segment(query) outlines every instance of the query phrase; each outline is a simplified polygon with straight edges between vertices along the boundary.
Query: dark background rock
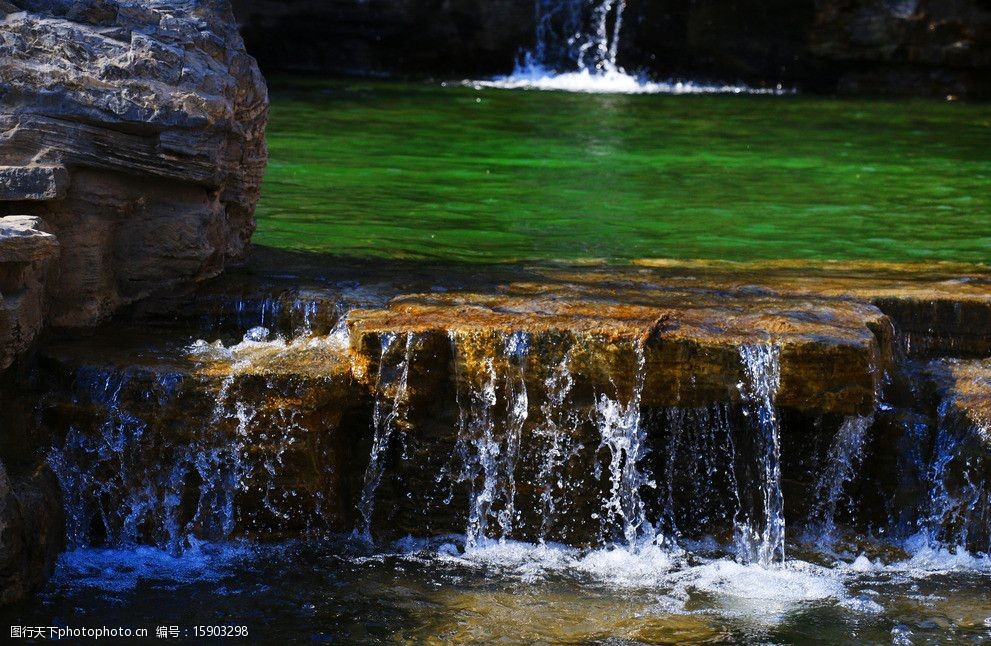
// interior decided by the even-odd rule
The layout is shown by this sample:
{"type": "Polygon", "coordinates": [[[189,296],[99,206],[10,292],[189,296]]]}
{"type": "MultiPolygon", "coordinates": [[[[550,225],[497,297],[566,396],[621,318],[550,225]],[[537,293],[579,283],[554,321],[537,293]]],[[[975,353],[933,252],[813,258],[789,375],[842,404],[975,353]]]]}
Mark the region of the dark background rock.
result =
{"type": "Polygon", "coordinates": [[[534,33],[533,0],[232,0],[248,48],[266,71],[285,70],[338,73],[443,76],[467,73],[494,74],[510,71],[521,47],[530,43],[534,33]]]}
{"type": "MultiPolygon", "coordinates": [[[[760,86],[782,84],[810,91],[867,94],[957,95],[981,97],[991,95],[991,3],[986,0],[627,0],[618,62],[630,72],[646,72],[655,78],[687,78],[749,83],[760,86]]],[[[247,0],[233,0],[247,46],[267,72],[298,71],[343,74],[454,78],[481,77],[509,73],[522,52],[533,45],[536,19],[533,0],[247,0]]]]}
{"type": "Polygon", "coordinates": [[[0,463],[0,604],[11,603],[40,588],[53,572],[57,558],[64,545],[64,514],[61,491],[53,473],[47,466],[42,466],[28,476],[14,480],[10,478],[4,466],[0,463]]]}

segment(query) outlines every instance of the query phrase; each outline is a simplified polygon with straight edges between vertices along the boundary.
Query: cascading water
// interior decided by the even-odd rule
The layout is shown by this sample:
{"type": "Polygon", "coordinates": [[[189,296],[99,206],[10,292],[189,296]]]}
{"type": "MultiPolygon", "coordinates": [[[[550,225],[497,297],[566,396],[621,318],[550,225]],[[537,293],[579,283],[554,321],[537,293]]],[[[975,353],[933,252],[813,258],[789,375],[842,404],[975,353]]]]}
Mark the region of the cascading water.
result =
{"type": "Polygon", "coordinates": [[[570,369],[571,348],[569,348],[559,361],[551,364],[544,382],[545,398],[540,408],[543,422],[536,431],[536,438],[540,441],[538,470],[536,480],[541,489],[540,498],[540,540],[546,540],[558,515],[559,507],[566,504],[566,478],[565,467],[567,460],[582,448],[575,439],[576,430],[580,422],[576,411],[566,404],[574,385],[574,378],[570,369]]]}
{"type": "Polygon", "coordinates": [[[991,486],[989,480],[991,465],[988,449],[991,444],[991,428],[983,428],[958,419],[950,411],[952,401],[946,400],[940,404],[932,455],[926,474],[928,486],[928,501],[920,522],[920,528],[927,541],[962,549],[966,547],[991,555],[991,486]]]}
{"type": "Polygon", "coordinates": [[[386,456],[392,444],[393,437],[398,429],[405,428],[409,403],[408,398],[409,373],[417,338],[411,333],[405,333],[401,349],[401,359],[395,366],[388,365],[397,339],[395,334],[382,335],[376,391],[372,422],[374,435],[358,508],[362,520],[361,535],[367,540],[371,541],[371,529],[376,493],[386,467],[386,456]]]}
{"type": "Polygon", "coordinates": [[[650,82],[645,77],[628,74],[618,63],[626,0],[536,0],[534,45],[523,53],[509,76],[488,81],[471,82],[476,87],[555,90],[596,93],[762,93],[782,94],[782,88],[758,89],[736,85],[713,85],[690,82],[650,82]]]}
{"type": "Polygon", "coordinates": [[[536,13],[535,46],[524,53],[516,73],[546,73],[550,71],[559,73],[576,70],[580,73],[602,75],[622,72],[616,62],[625,0],[601,0],[590,3],[586,0],[537,0],[535,5],[536,13]]]}
{"type": "Polygon", "coordinates": [[[745,377],[739,386],[745,412],[755,432],[758,465],[753,481],[748,488],[752,500],[741,503],[734,521],[738,556],[745,562],[754,562],[765,566],[785,561],[785,544],[784,498],[781,486],[781,458],[780,427],[774,400],[780,383],[780,347],[767,344],[741,345],[739,351],[745,377]]]}
{"type": "Polygon", "coordinates": [[[636,368],[631,394],[625,402],[600,394],[596,402],[596,419],[601,438],[600,450],[606,454],[605,465],[608,471],[609,491],[604,503],[602,522],[602,538],[608,541],[610,532],[621,537],[623,545],[634,546],[647,530],[653,540],[653,532],[648,523],[642,492],[643,488],[656,488],[656,484],[643,469],[642,463],[647,454],[646,432],[641,420],[641,401],[645,378],[646,364],[643,343],[639,340],[634,342],[636,368]]]}
{"type": "Polygon", "coordinates": [[[665,498],[661,514],[661,526],[665,535],[675,540],[687,535],[698,538],[713,531],[719,523],[729,522],[740,506],[740,495],[735,472],[735,449],[730,405],[720,403],[697,409],[672,407],[664,411],[664,425],[666,429],[664,469],[663,477],[665,498]]]}
{"type": "MultiPolygon", "coordinates": [[[[177,553],[202,539],[223,540],[244,532],[309,531],[320,527],[334,516],[321,510],[329,491],[333,495],[335,474],[304,472],[308,457],[315,454],[331,461],[338,452],[332,424],[326,419],[311,427],[307,406],[317,406],[336,391],[332,374],[303,379],[255,370],[254,357],[291,348],[283,340],[266,341],[268,330],[254,327],[239,344],[226,348],[219,343],[195,342],[188,351],[192,366],[179,371],[170,365],[117,369],[79,368],[68,409],[75,411],[66,435],[49,454],[49,460],[64,489],[70,546],[152,544],[177,553]]],[[[339,330],[325,339],[302,340],[301,344],[318,344],[336,352],[342,342],[339,330]]]]}
{"type": "Polygon", "coordinates": [[[456,382],[459,413],[456,456],[461,466],[459,480],[468,484],[468,512],[465,538],[467,550],[479,547],[489,539],[489,523],[494,519],[498,523],[500,541],[512,533],[516,513],[516,472],[521,446],[523,428],[528,416],[529,402],[524,375],[524,362],[529,351],[528,337],[521,333],[500,335],[495,339],[483,338],[479,335],[450,333],[450,339],[457,369],[456,382]],[[502,423],[497,418],[496,409],[501,402],[504,413],[502,423]],[[481,358],[473,355],[480,350],[486,354],[481,358]],[[498,360],[501,370],[495,365],[498,360]]]}
{"type": "Polygon", "coordinates": [[[846,417],[833,439],[825,459],[825,465],[816,487],[812,523],[816,528],[820,542],[830,541],[834,539],[836,530],[835,517],[839,506],[843,499],[845,485],[854,479],[863,456],[863,451],[869,429],[874,422],[873,415],[846,417]]]}

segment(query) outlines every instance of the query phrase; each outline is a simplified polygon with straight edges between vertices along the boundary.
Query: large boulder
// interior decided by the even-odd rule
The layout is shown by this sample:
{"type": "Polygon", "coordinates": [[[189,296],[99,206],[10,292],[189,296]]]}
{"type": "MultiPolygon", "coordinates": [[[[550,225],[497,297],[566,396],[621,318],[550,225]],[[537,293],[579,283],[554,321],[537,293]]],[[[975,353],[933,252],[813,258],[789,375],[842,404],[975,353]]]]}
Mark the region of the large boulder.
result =
{"type": "Polygon", "coordinates": [[[57,270],[46,285],[47,324],[59,327],[93,326],[121,306],[162,290],[217,275],[229,262],[243,258],[254,227],[252,216],[266,161],[264,130],[267,117],[267,89],[253,58],[246,53],[227,0],[17,0],[0,3],[0,215],[27,214],[39,217],[61,247],[57,270]]]}

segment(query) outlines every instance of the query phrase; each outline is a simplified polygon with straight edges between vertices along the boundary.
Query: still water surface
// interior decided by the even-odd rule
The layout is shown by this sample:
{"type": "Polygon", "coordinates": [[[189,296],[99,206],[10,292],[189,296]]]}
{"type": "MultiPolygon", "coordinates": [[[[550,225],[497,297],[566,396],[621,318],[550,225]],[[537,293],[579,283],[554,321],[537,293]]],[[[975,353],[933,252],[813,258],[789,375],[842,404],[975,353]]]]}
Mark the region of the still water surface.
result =
{"type": "Polygon", "coordinates": [[[287,248],[317,250],[347,256],[421,258],[474,261],[653,257],[747,259],[771,258],[986,261],[991,253],[991,117],[986,105],[916,100],[856,100],[798,96],[700,95],[686,96],[583,94],[360,80],[276,79],[272,84],[272,106],[268,137],[271,157],[258,210],[257,243],[287,248]]]}

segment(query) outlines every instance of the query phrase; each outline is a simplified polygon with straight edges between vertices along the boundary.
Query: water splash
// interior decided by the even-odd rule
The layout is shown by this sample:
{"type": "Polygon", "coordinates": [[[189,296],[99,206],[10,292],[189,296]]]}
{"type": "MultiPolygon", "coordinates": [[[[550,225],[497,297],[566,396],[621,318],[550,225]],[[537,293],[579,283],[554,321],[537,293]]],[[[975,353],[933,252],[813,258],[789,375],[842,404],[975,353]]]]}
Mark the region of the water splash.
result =
{"type": "Polygon", "coordinates": [[[540,406],[542,422],[534,434],[542,444],[536,482],[541,491],[539,500],[541,513],[540,540],[545,541],[558,518],[559,506],[565,505],[566,478],[565,467],[569,458],[582,448],[574,439],[580,422],[576,411],[566,404],[574,386],[574,379],[570,367],[572,348],[568,348],[559,361],[551,364],[544,382],[545,399],[540,406]]]}
{"type": "Polygon", "coordinates": [[[641,403],[646,371],[646,363],[643,342],[637,339],[634,344],[636,366],[632,391],[628,400],[624,402],[601,393],[595,404],[597,423],[601,439],[600,449],[606,449],[608,460],[607,467],[608,471],[609,491],[603,507],[603,535],[612,528],[618,528],[625,546],[634,546],[647,530],[653,539],[653,533],[646,516],[646,510],[641,491],[644,487],[655,488],[656,484],[649,476],[642,463],[648,452],[645,429],[641,421],[641,403]]]}
{"type": "Polygon", "coordinates": [[[529,414],[529,400],[525,380],[524,363],[529,351],[529,338],[523,333],[488,335],[449,333],[456,365],[457,403],[459,412],[457,441],[455,453],[461,465],[458,480],[468,484],[468,512],[466,532],[466,547],[474,550],[490,538],[489,526],[492,519],[498,523],[500,541],[511,534],[516,516],[516,470],[520,452],[523,429],[529,414]],[[505,411],[500,420],[498,410],[505,411]]]}
{"type": "Polygon", "coordinates": [[[987,449],[991,444],[991,429],[976,425],[954,410],[952,399],[945,399],[939,406],[933,452],[926,475],[929,487],[927,508],[921,520],[921,529],[934,545],[965,548],[991,555],[991,460],[987,449]]]}
{"type": "Polygon", "coordinates": [[[687,408],[673,407],[664,411],[664,425],[666,429],[664,471],[665,499],[661,514],[663,532],[672,539],[679,539],[686,535],[700,537],[714,530],[720,521],[728,522],[739,507],[740,499],[735,470],[735,449],[730,404],[718,403],[700,408],[687,408]]]}
{"type": "Polygon", "coordinates": [[[465,82],[477,89],[486,88],[549,90],[591,93],[650,94],[699,94],[720,93],[783,94],[791,92],[779,86],[774,88],[752,88],[744,85],[708,84],[685,81],[653,82],[644,77],[628,73],[617,63],[626,0],[538,0],[535,5],[536,15],[535,44],[521,56],[511,75],[490,80],[465,82]]]}
{"type": "Polygon", "coordinates": [[[757,433],[758,472],[756,479],[756,504],[741,504],[734,521],[738,556],[745,562],[751,562],[766,566],[776,563],[783,563],[785,558],[785,535],[784,500],[781,485],[780,426],[774,401],[780,384],[780,347],[773,345],[741,345],[739,350],[744,376],[739,387],[746,415],[757,433]]]}

